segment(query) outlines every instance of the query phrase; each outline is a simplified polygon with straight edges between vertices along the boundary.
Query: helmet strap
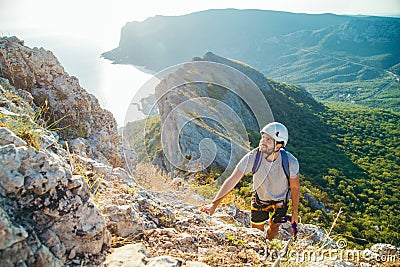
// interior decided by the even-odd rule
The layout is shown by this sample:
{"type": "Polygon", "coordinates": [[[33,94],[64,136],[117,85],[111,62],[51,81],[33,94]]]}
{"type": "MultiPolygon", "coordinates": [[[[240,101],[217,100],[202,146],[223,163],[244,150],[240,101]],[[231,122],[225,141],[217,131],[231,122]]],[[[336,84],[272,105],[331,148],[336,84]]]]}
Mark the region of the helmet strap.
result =
{"type": "MultiPolygon", "coordinates": [[[[278,143],[275,139],[274,144],[275,151],[272,153],[276,153],[279,152],[280,148],[276,149],[278,148],[276,148],[278,143]]],[[[281,145],[281,147],[282,147],[282,146],[281,145]]]]}

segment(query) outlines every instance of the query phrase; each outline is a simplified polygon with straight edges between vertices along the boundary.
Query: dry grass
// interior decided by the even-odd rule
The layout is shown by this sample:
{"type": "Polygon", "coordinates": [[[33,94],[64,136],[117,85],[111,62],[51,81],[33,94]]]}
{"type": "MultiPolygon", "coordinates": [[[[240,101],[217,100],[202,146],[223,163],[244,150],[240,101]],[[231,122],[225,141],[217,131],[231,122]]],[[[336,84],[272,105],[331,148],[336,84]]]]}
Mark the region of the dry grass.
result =
{"type": "Polygon", "coordinates": [[[2,92],[4,97],[13,103],[9,109],[9,111],[15,113],[10,115],[0,114],[0,126],[7,128],[13,132],[30,146],[38,150],[42,149],[40,139],[44,131],[53,131],[62,129],[56,127],[65,116],[53,122],[51,122],[52,117],[47,100],[44,101],[43,105],[34,109],[25,103],[23,99],[13,90],[15,90],[12,86],[5,83],[1,83],[3,88],[2,92]]]}
{"type": "Polygon", "coordinates": [[[150,189],[154,191],[175,191],[177,187],[173,188],[172,181],[169,175],[164,173],[160,170],[149,163],[144,162],[137,164],[136,169],[135,176],[136,182],[146,189],[150,189]]]}
{"type": "Polygon", "coordinates": [[[93,171],[90,167],[78,162],[77,161],[74,165],[73,174],[83,176],[89,188],[90,193],[92,194],[93,198],[96,202],[100,190],[99,190],[102,183],[104,179],[104,176],[93,171]]]}
{"type": "Polygon", "coordinates": [[[159,192],[169,192],[175,196],[178,199],[188,204],[197,206],[201,206],[209,202],[214,196],[217,191],[213,186],[207,187],[205,190],[204,186],[197,187],[189,186],[177,186],[173,184],[171,177],[168,173],[164,173],[155,166],[149,163],[140,162],[136,167],[135,178],[136,182],[144,188],[148,190],[159,192]],[[210,194],[206,194],[200,190],[206,191],[211,189],[210,194]],[[207,199],[201,199],[201,196],[203,196],[207,199]]]}

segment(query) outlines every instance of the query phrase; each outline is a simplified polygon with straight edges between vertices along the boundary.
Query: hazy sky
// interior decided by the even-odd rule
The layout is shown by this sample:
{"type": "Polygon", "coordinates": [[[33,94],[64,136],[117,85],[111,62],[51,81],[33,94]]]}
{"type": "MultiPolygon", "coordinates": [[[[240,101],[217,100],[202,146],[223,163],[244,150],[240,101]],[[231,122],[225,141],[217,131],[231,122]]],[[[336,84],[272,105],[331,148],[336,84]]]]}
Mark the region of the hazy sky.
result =
{"type": "Polygon", "coordinates": [[[0,0],[0,33],[7,35],[20,34],[23,30],[26,39],[33,35],[37,36],[57,33],[65,35],[79,35],[83,38],[88,37],[100,36],[106,34],[113,39],[114,44],[104,42],[105,46],[115,46],[115,39],[119,37],[120,28],[128,21],[141,21],[147,18],[158,14],[165,15],[179,15],[201,10],[227,8],[276,10],[305,13],[314,13],[356,14],[389,16],[400,15],[400,0],[267,0],[145,0],[116,0],[112,1],[76,0],[61,1],[53,0],[0,0]]]}

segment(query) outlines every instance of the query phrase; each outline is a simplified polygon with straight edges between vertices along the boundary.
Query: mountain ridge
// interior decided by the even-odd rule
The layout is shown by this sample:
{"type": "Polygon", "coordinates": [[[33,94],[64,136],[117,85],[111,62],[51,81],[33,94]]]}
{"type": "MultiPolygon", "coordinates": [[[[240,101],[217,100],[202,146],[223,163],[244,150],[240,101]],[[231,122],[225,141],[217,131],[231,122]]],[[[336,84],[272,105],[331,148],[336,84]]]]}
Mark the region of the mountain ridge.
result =
{"type": "MultiPolygon", "coordinates": [[[[219,44],[212,39],[206,38],[210,36],[224,43],[235,40],[235,44],[240,40],[246,40],[247,36],[252,32],[258,33],[257,29],[253,29],[258,23],[262,22],[275,25],[280,24],[280,15],[284,14],[292,17],[296,17],[296,23],[288,24],[288,29],[276,27],[269,27],[265,29],[267,36],[274,36],[292,32],[294,28],[299,30],[305,27],[311,29],[317,29],[327,25],[335,24],[346,21],[343,16],[328,14],[310,16],[306,14],[300,14],[278,11],[248,10],[226,9],[218,9],[207,11],[201,11],[181,16],[158,16],[149,18],[142,22],[132,22],[128,23],[122,28],[119,46],[120,51],[108,52],[103,53],[102,56],[113,61],[113,54],[118,53],[122,53],[120,58],[116,58],[114,62],[129,63],[136,65],[143,65],[142,58],[148,62],[156,55],[146,54],[141,56],[132,51],[132,45],[129,40],[130,37],[134,38],[140,36],[139,42],[135,42],[134,49],[140,50],[146,47],[145,42],[155,34],[165,31],[169,31],[169,27],[176,27],[175,32],[172,36],[167,35],[158,37],[154,36],[161,46],[167,45],[167,49],[171,48],[169,43],[172,39],[181,35],[186,35],[185,30],[190,30],[190,24],[195,29],[198,27],[195,38],[208,44],[207,50],[228,57],[230,56],[220,51],[221,47],[216,47],[212,44],[219,44]],[[226,30],[231,27],[237,28],[241,31],[242,35],[234,34],[229,34],[221,39],[218,33],[230,33],[226,30]],[[302,17],[320,21],[318,26],[310,26],[313,24],[306,20],[301,20],[302,17]],[[211,20],[216,22],[214,27],[209,27],[202,24],[211,20]],[[159,24],[159,20],[167,20],[172,20],[172,26],[165,23],[159,24]],[[244,16],[238,22],[234,15],[244,16]],[[135,63],[135,58],[129,55],[134,55],[138,57],[139,62],[135,63]],[[192,19],[190,21],[182,24],[186,18],[192,19]],[[314,19],[321,16],[325,18],[324,20],[314,19]],[[142,30],[143,24],[148,24],[142,30]],[[221,20],[221,16],[228,16],[221,20]],[[264,12],[267,15],[259,15],[264,12]],[[147,26],[149,28],[147,33],[146,31],[147,26]],[[126,53],[122,50],[127,50],[126,53]]],[[[178,58],[172,61],[165,61],[165,59],[172,60],[164,54],[159,59],[168,64],[162,63],[153,68],[149,65],[150,69],[157,71],[169,66],[184,62],[191,59],[195,55],[203,54],[205,51],[197,50],[191,52],[184,57],[178,55],[178,58]]],[[[189,43],[193,44],[197,43],[184,36],[183,45],[187,39],[188,41],[186,48],[190,48],[189,43]]],[[[232,55],[233,58],[238,58],[245,62],[250,62],[236,55],[232,55]]]]}
{"type": "Polygon", "coordinates": [[[345,101],[358,103],[373,107],[389,108],[394,111],[399,111],[399,75],[397,66],[400,61],[400,55],[397,45],[400,39],[399,18],[365,16],[361,17],[345,16],[326,14],[314,15],[256,10],[211,10],[175,17],[161,17],[140,22],[127,23],[121,31],[120,45],[116,49],[102,53],[103,57],[116,63],[138,65],[153,71],[158,71],[169,66],[189,61],[195,56],[210,51],[227,58],[234,58],[250,65],[259,70],[265,75],[278,81],[301,85],[319,100],[345,101]],[[375,87],[382,88],[389,84],[384,95],[375,95],[375,87]],[[356,90],[361,87],[363,91],[356,90]]]}

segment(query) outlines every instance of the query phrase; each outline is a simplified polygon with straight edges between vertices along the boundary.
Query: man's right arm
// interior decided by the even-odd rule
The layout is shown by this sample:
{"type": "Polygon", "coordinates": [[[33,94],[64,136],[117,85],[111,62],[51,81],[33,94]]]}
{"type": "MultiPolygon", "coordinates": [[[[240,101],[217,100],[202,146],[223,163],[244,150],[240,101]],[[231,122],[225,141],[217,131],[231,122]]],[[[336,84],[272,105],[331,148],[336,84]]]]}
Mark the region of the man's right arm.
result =
{"type": "Polygon", "coordinates": [[[236,185],[242,178],[245,175],[241,171],[236,168],[235,169],[231,175],[227,178],[221,187],[211,204],[206,205],[202,207],[201,208],[200,210],[204,212],[209,212],[210,215],[212,215],[217,207],[223,199],[236,185]]]}

